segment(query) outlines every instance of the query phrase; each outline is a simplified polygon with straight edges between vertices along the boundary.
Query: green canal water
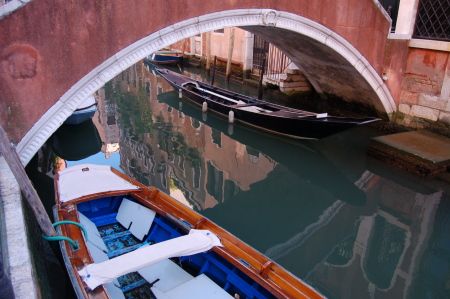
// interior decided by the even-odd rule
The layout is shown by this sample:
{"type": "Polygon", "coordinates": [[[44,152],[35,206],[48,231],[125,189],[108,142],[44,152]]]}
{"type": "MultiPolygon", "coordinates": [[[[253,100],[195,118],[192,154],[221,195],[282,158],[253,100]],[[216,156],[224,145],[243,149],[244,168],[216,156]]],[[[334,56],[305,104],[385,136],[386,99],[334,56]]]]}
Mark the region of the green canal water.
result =
{"type": "MultiPolygon", "coordinates": [[[[181,99],[164,79],[153,74],[152,70],[140,63],[120,74],[96,93],[100,111],[91,120],[75,128],[62,126],[39,152],[31,163],[47,179],[35,179],[35,185],[49,184],[56,164],[70,166],[83,163],[90,163],[110,165],[145,184],[157,187],[209,218],[272,259],[329,298],[351,299],[380,298],[450,298],[450,183],[440,178],[420,178],[368,157],[365,152],[370,138],[386,134],[369,127],[360,127],[317,141],[297,140],[265,134],[238,124],[233,125],[211,113],[205,113],[181,99]]],[[[224,82],[216,75],[215,84],[256,97],[257,89],[246,86],[224,82]]],[[[41,191],[49,210],[54,201],[52,192],[41,191]]],[[[200,80],[210,80],[206,75],[193,71],[191,76],[200,80]]]]}

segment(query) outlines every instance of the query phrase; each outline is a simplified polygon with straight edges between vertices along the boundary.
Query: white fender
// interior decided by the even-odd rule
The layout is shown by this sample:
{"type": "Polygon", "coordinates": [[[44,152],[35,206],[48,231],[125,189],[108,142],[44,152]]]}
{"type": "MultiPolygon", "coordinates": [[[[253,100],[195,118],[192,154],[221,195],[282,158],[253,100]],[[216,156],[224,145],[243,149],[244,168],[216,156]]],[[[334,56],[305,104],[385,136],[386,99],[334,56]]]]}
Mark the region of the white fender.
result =
{"type": "Polygon", "coordinates": [[[182,89],[179,89],[179,98],[182,98],[182,89]]]}
{"type": "Polygon", "coordinates": [[[234,112],[235,111],[231,110],[229,112],[228,118],[228,122],[230,123],[234,123],[234,112]]]}
{"type": "Polygon", "coordinates": [[[234,124],[230,123],[228,125],[228,132],[230,136],[233,135],[234,129],[234,124]]]}
{"type": "Polygon", "coordinates": [[[202,107],[202,112],[207,112],[208,107],[207,106],[207,102],[205,102],[207,101],[203,102],[202,107]]]}

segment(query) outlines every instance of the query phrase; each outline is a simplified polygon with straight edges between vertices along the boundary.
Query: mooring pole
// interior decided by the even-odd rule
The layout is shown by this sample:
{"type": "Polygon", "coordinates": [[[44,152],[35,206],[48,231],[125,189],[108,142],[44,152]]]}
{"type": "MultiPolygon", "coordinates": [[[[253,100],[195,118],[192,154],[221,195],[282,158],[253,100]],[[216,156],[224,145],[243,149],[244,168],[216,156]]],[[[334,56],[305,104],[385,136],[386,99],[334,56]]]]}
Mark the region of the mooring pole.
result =
{"type": "Polygon", "coordinates": [[[211,32],[207,32],[206,35],[206,69],[208,73],[208,77],[210,75],[211,67],[211,32]]]}
{"type": "Polygon", "coordinates": [[[3,155],[20,187],[22,192],[29,204],[34,214],[41,229],[46,236],[57,236],[57,234],[36,191],[32,185],[27,175],[16,151],[9,141],[8,137],[2,126],[0,124],[0,153],[3,155]]]}
{"type": "Polygon", "coordinates": [[[262,64],[262,68],[260,74],[260,78],[258,86],[258,99],[261,100],[263,95],[263,85],[262,87],[263,78],[265,70],[266,56],[264,56],[262,64]]]}
{"type": "Polygon", "coordinates": [[[216,66],[217,56],[215,56],[214,59],[213,70],[212,74],[211,85],[214,85],[215,73],[216,66]]]}
{"type": "Polygon", "coordinates": [[[227,60],[226,73],[226,81],[228,82],[230,81],[231,73],[232,56],[233,52],[234,44],[234,27],[231,28],[230,36],[228,52],[227,60]]]}

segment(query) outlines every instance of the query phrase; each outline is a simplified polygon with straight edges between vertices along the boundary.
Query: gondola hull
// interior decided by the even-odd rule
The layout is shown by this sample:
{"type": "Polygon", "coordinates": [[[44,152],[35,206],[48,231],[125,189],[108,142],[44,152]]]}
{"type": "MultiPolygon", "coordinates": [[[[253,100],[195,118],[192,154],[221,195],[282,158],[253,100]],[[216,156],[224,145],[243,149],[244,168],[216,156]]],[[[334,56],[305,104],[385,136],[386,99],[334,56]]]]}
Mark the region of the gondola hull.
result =
{"type": "Polygon", "coordinates": [[[205,110],[217,113],[224,117],[228,118],[229,122],[236,121],[266,131],[273,133],[296,138],[313,139],[320,139],[338,133],[356,126],[372,123],[381,120],[373,117],[361,118],[335,117],[324,114],[319,114],[301,110],[290,108],[253,98],[191,79],[187,77],[165,69],[156,69],[160,74],[178,90],[181,90],[183,97],[200,106],[205,110]]]}

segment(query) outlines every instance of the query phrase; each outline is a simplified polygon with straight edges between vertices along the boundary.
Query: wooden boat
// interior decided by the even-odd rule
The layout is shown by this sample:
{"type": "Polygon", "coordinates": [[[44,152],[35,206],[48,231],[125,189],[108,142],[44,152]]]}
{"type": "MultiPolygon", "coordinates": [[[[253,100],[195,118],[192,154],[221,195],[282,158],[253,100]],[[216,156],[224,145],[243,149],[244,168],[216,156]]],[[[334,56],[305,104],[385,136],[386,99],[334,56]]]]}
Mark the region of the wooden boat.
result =
{"type": "Polygon", "coordinates": [[[182,56],[178,56],[179,52],[165,51],[159,52],[153,53],[153,54],[147,57],[146,61],[147,61],[153,64],[164,65],[176,65],[180,63],[182,58],[182,56]]]}
{"type": "Polygon", "coordinates": [[[60,243],[67,269],[78,298],[225,298],[324,298],[318,292],[274,262],[209,220],[154,187],[147,187],[108,166],[82,164],[59,171],[55,177],[56,204],[54,208],[57,230],[67,240],[60,243]]]}
{"type": "Polygon", "coordinates": [[[91,95],[73,112],[71,116],[68,117],[64,123],[64,124],[73,125],[77,125],[91,118],[95,113],[98,109],[98,106],[94,96],[91,95]]]}
{"type": "Polygon", "coordinates": [[[174,86],[185,98],[202,107],[202,111],[206,112],[209,110],[228,118],[229,123],[236,121],[270,132],[296,138],[315,139],[320,139],[357,126],[379,121],[380,119],[374,117],[360,118],[356,118],[329,116],[325,113],[320,114],[307,111],[290,108],[265,101],[260,100],[195,80],[166,69],[158,68],[158,73],[174,86]]]}

